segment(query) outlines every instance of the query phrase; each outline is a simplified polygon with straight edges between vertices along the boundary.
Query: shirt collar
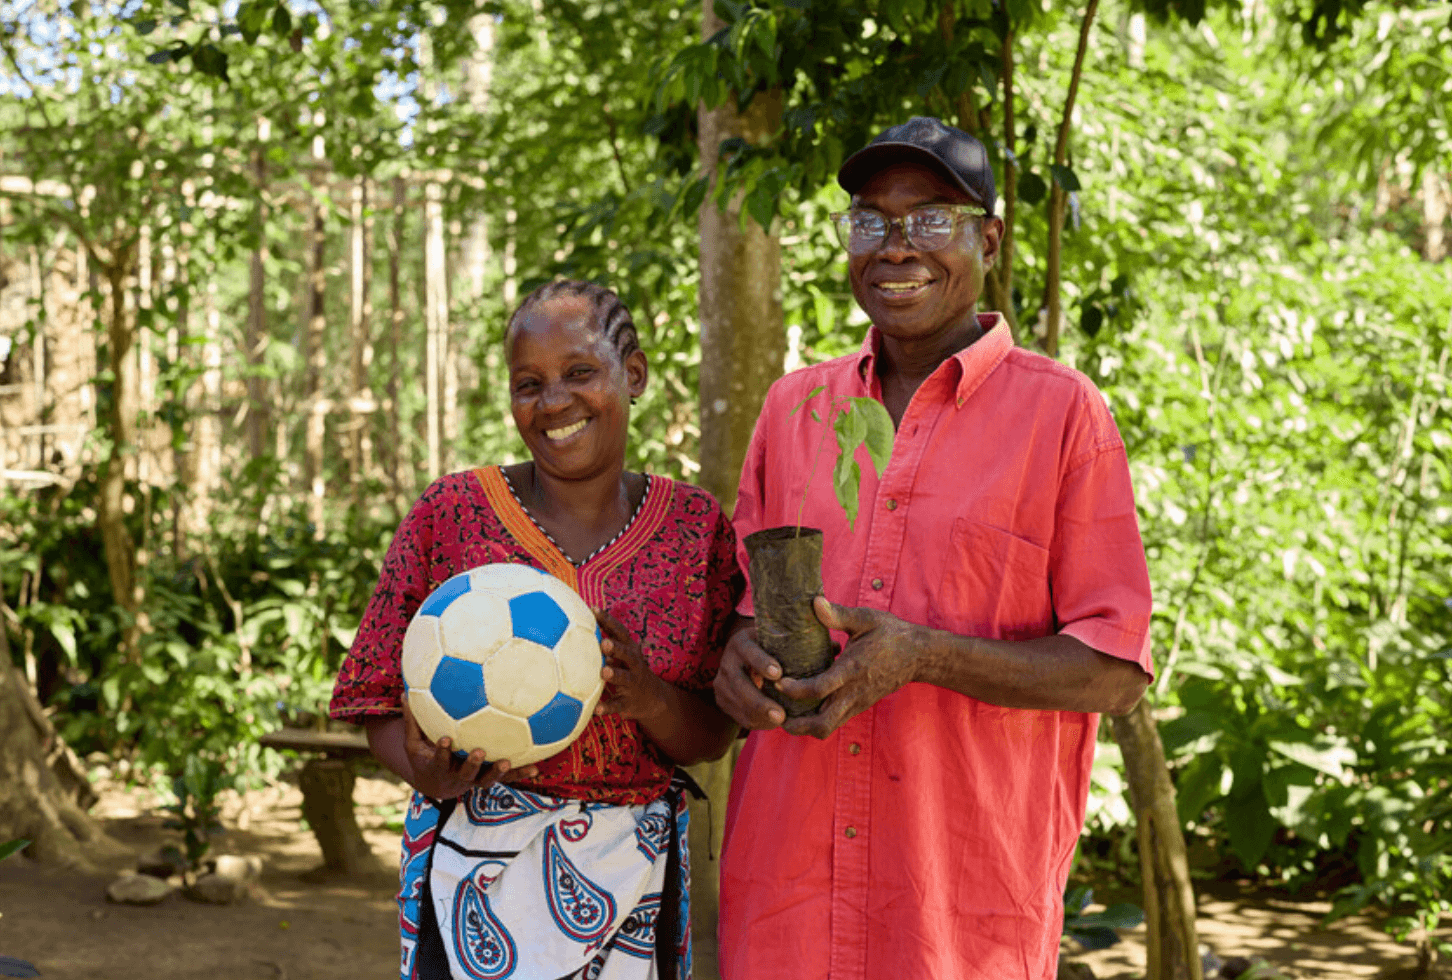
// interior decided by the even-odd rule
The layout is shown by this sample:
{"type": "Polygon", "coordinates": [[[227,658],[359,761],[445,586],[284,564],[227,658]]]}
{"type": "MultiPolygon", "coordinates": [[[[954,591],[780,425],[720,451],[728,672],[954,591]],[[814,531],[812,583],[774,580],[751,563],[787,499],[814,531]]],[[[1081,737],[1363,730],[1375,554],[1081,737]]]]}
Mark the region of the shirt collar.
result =
{"type": "MultiPolygon", "coordinates": [[[[1013,339],[1006,319],[998,312],[976,313],[982,334],[977,340],[948,359],[938,370],[954,370],[958,372],[955,394],[956,407],[961,407],[1005,357],[1013,346],[1013,339]]],[[[878,328],[873,324],[869,329],[859,352],[856,365],[859,379],[874,393],[880,392],[875,380],[875,361],[880,351],[882,336],[878,328]]]]}

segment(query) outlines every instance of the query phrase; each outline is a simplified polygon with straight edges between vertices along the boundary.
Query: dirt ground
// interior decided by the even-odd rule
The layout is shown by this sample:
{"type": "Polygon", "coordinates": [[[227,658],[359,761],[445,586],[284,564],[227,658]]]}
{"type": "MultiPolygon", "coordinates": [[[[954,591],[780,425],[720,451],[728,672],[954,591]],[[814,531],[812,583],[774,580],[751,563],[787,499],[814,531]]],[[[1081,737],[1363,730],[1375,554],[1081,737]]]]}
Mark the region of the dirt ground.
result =
{"type": "MultiPolygon", "coordinates": [[[[260,892],[252,903],[228,907],[197,904],[175,894],[153,908],[116,905],[105,901],[105,884],[130,864],[120,858],[100,877],[40,868],[19,855],[0,863],[0,954],[29,960],[48,978],[73,980],[385,980],[398,974],[393,877],[351,882],[314,882],[305,875],[322,861],[312,834],[301,826],[300,795],[294,786],[283,783],[226,801],[223,817],[226,832],[216,852],[263,856],[265,864],[260,892]]],[[[1261,956],[1292,980],[1372,978],[1399,980],[1414,961],[1409,947],[1395,943],[1368,917],[1351,918],[1324,930],[1319,925],[1326,903],[1290,901],[1217,883],[1201,890],[1200,937],[1221,956],[1261,956]]],[[[142,854],[175,840],[148,793],[111,784],[100,786],[103,798],[94,811],[118,840],[142,854]]],[[[387,867],[395,863],[398,833],[388,827],[400,819],[405,793],[400,783],[360,777],[355,795],[359,820],[370,843],[387,867]]],[[[1144,976],[1143,926],[1109,950],[1080,955],[1066,948],[1066,957],[1089,964],[1100,980],[1128,980],[1144,976]]],[[[697,980],[714,980],[712,950],[698,950],[697,980]]]]}

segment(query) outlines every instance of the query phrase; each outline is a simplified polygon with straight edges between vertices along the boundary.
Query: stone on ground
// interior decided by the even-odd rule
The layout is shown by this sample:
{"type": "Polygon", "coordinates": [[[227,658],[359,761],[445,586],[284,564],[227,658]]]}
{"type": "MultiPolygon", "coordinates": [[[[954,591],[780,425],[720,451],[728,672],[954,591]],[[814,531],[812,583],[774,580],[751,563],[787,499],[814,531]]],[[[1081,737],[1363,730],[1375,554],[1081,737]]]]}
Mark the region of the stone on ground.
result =
{"type": "Polygon", "coordinates": [[[126,874],[109,885],[106,892],[108,900],[116,903],[138,905],[154,905],[169,897],[174,887],[164,880],[147,874],[126,874]]]}

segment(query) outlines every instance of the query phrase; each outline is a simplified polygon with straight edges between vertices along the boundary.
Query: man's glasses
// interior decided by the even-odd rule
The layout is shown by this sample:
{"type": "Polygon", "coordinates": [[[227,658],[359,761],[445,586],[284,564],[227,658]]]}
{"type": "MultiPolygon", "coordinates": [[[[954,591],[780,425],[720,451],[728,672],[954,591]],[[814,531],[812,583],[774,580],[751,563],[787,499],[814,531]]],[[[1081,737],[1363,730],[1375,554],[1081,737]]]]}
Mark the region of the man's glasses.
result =
{"type": "Polygon", "coordinates": [[[986,209],[971,205],[931,205],[913,209],[903,218],[890,219],[878,211],[867,208],[854,208],[845,212],[834,212],[830,216],[841,244],[850,254],[861,255],[876,251],[885,244],[894,225],[901,225],[905,241],[909,247],[922,251],[935,251],[948,247],[961,224],[966,218],[986,216],[986,209]]]}

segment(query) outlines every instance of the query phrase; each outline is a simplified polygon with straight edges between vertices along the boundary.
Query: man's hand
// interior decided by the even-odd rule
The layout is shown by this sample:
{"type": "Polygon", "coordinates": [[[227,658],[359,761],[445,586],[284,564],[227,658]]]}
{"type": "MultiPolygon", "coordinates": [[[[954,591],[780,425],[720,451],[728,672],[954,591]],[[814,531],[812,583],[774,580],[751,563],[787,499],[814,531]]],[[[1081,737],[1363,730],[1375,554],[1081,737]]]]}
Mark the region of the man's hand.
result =
{"type": "Polygon", "coordinates": [[[443,738],[435,744],[422,732],[405,699],[403,703],[404,747],[413,778],[408,780],[418,791],[435,800],[454,799],[475,788],[485,788],[508,777],[527,779],[537,775],[537,767],[528,766],[516,771],[512,769],[507,759],[488,765],[483,750],[473,750],[464,760],[454,757],[451,739],[443,738]]]}
{"type": "Polygon", "coordinates": [[[830,668],[807,680],[782,679],[778,687],[790,697],[800,699],[825,699],[816,712],[785,721],[784,729],[791,734],[826,738],[846,721],[918,678],[921,662],[927,651],[927,628],[911,624],[883,611],[835,605],[819,594],[814,601],[814,610],[819,620],[830,629],[847,632],[849,641],[830,668]]]}
{"type": "Polygon", "coordinates": [[[658,721],[670,709],[668,683],[654,674],[641,652],[638,642],[618,620],[602,608],[593,610],[604,637],[601,648],[607,663],[602,667],[601,675],[608,685],[595,709],[597,715],[611,713],[644,722],[658,721]]]}
{"type": "Polygon", "coordinates": [[[782,676],[780,664],[757,644],[755,627],[744,624],[732,633],[724,649],[721,664],[713,684],[717,706],[745,729],[769,729],[781,726],[786,717],[784,709],[761,692],[764,683],[773,683],[782,676]]]}

